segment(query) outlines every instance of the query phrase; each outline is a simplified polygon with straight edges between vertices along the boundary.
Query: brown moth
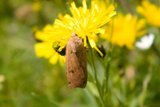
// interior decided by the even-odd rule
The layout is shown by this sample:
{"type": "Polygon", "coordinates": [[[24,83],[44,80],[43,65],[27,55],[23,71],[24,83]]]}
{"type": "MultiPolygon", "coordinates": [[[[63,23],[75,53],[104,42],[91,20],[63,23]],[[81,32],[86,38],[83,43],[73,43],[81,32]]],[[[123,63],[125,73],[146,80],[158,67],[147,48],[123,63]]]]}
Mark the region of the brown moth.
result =
{"type": "Polygon", "coordinates": [[[78,87],[83,88],[86,86],[87,80],[87,67],[86,52],[86,48],[84,46],[82,39],[81,39],[74,33],[73,33],[70,40],[69,41],[66,47],[66,64],[67,68],[66,72],[67,76],[68,85],[70,88],[74,88],[78,87]]]}

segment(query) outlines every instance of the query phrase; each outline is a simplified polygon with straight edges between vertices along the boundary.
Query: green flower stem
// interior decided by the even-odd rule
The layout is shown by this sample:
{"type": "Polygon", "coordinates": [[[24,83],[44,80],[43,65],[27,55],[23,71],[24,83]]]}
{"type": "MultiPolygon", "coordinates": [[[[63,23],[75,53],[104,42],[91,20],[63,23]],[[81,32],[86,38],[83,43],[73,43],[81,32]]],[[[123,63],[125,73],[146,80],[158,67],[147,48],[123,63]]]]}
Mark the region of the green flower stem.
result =
{"type": "Polygon", "coordinates": [[[94,54],[93,49],[92,49],[90,44],[88,40],[88,37],[87,39],[87,43],[89,47],[90,54],[91,62],[94,72],[94,76],[96,83],[96,85],[99,95],[100,98],[99,98],[102,104],[102,106],[100,107],[105,107],[105,103],[103,97],[104,99],[102,92],[101,88],[102,90],[102,88],[98,80],[96,66],[95,65],[94,58],[94,54]]]}
{"type": "Polygon", "coordinates": [[[106,81],[105,84],[106,82],[105,87],[105,93],[109,92],[108,91],[108,84],[109,80],[108,82],[109,78],[109,71],[111,58],[110,54],[110,50],[108,53],[107,63],[105,73],[106,80],[105,78],[106,81]]]}
{"type": "Polygon", "coordinates": [[[90,48],[91,53],[90,51],[91,55],[90,53],[92,65],[94,71],[94,75],[96,83],[96,85],[100,98],[100,99],[102,103],[102,107],[105,107],[104,103],[105,104],[103,97],[102,91],[101,90],[101,86],[98,80],[97,76],[97,72],[94,61],[94,56],[93,49],[90,48]]]}
{"type": "MultiPolygon", "coordinates": [[[[107,93],[108,91],[108,87],[109,83],[108,85],[109,81],[109,74],[110,62],[112,58],[111,54],[112,55],[111,53],[113,48],[113,46],[110,41],[108,45],[109,47],[109,49],[107,55],[107,64],[105,64],[105,81],[104,79],[105,87],[104,85],[105,89],[104,87],[104,93],[107,93]]],[[[111,40],[113,33],[113,23],[111,29],[111,33],[110,36],[111,34],[110,38],[111,40]]],[[[104,96],[107,97],[107,96],[108,95],[104,96]]],[[[114,21],[114,20],[113,19],[113,21],[114,21]]]]}

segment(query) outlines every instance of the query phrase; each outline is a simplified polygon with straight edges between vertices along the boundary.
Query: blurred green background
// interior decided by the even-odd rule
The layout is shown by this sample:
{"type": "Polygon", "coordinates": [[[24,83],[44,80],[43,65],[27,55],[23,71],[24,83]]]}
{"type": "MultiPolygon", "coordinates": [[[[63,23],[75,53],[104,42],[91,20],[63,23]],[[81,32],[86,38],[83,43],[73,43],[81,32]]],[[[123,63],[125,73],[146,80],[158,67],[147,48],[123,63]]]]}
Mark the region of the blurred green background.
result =
{"type": "MultiPolygon", "coordinates": [[[[65,65],[63,66],[59,64],[55,65],[51,65],[46,59],[41,58],[37,58],[34,52],[34,46],[35,42],[34,35],[34,29],[42,28],[47,24],[52,23],[59,13],[65,13],[69,11],[68,5],[71,0],[1,0],[0,3],[0,107],[92,107],[98,107],[93,97],[87,89],[76,89],[72,90],[67,88],[67,84],[65,74],[65,65]]],[[[160,107],[160,57],[156,54],[154,49],[151,49],[143,51],[136,49],[131,51],[124,49],[116,49],[113,55],[112,55],[115,60],[111,62],[110,82],[108,99],[108,107],[139,107],[140,105],[144,105],[141,107],[160,107]],[[116,97],[119,100],[115,100],[116,97]],[[127,71],[127,73],[123,71],[127,71]]],[[[159,50],[160,43],[160,37],[156,37],[155,44],[159,50]]],[[[138,1],[129,0],[130,3],[138,4],[140,2],[138,1]]],[[[121,3],[118,2],[119,7],[118,11],[123,10],[121,3]]],[[[159,31],[156,30],[152,30],[155,34],[159,31]]],[[[75,2],[80,4],[80,0],[75,2]]]]}
{"type": "Polygon", "coordinates": [[[45,0],[41,1],[35,0],[1,0],[0,3],[0,107],[65,107],[70,106],[72,100],[72,105],[76,104],[76,106],[80,105],[80,102],[87,103],[83,96],[82,92],[78,90],[75,92],[71,92],[67,87],[65,74],[64,67],[60,66],[59,64],[55,65],[51,65],[46,59],[41,59],[36,57],[34,51],[34,45],[35,43],[33,31],[34,27],[39,26],[37,27],[42,27],[48,23],[53,23],[53,21],[57,16],[59,12],[65,12],[68,5],[67,5],[65,0],[45,0]],[[36,8],[35,10],[32,8],[36,8]]]}

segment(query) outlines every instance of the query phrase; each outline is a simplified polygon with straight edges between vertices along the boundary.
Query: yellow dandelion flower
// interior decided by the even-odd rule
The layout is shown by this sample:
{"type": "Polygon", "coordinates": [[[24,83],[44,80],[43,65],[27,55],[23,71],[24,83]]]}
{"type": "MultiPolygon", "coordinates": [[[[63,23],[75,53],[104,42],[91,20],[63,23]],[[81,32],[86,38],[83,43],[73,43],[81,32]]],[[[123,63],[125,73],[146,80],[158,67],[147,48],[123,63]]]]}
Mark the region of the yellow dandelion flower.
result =
{"type": "Polygon", "coordinates": [[[55,20],[54,26],[55,34],[54,34],[59,40],[57,41],[60,41],[60,46],[62,47],[66,46],[67,43],[71,36],[72,32],[75,32],[80,38],[84,40],[84,46],[86,46],[87,45],[86,36],[88,37],[91,47],[96,49],[99,53],[100,52],[97,47],[96,48],[95,42],[97,39],[97,38],[96,34],[100,33],[100,34],[104,33],[105,30],[102,28],[101,27],[110,21],[111,17],[117,13],[114,11],[114,7],[115,6],[111,5],[107,7],[103,1],[97,1],[95,0],[91,2],[91,8],[89,9],[88,10],[86,2],[87,1],[83,0],[82,5],[82,7],[76,7],[75,2],[71,3],[70,11],[72,16],[68,15],[62,16],[58,19],[55,20]]]}
{"type": "Polygon", "coordinates": [[[106,28],[106,31],[104,35],[102,35],[102,38],[104,38],[111,42],[111,43],[122,47],[122,46],[126,46],[127,48],[132,49],[134,45],[135,41],[138,36],[140,36],[145,33],[144,27],[145,25],[145,21],[142,19],[138,20],[136,16],[133,16],[130,14],[125,15],[125,16],[121,14],[119,14],[113,19],[114,20],[110,22],[106,28]]]}
{"type": "MultiPolygon", "coordinates": [[[[84,0],[83,1],[83,7],[79,7],[79,8],[76,7],[74,1],[71,5],[71,8],[70,8],[72,16],[73,16],[73,24],[74,24],[72,29],[80,38],[84,39],[84,44],[86,47],[86,36],[90,39],[88,40],[93,42],[97,38],[96,34],[100,33],[100,34],[104,33],[104,29],[102,28],[101,27],[107,23],[108,22],[109,22],[112,16],[115,15],[114,7],[115,6],[111,5],[107,7],[106,7],[105,3],[101,1],[95,0],[91,2],[91,8],[89,9],[87,9],[86,1],[84,0]]],[[[90,45],[94,48],[96,48],[94,44],[94,43],[90,45]]]]}
{"type": "Polygon", "coordinates": [[[144,16],[149,24],[155,26],[156,27],[160,27],[160,7],[155,5],[156,4],[153,4],[149,2],[146,0],[145,0],[142,2],[142,6],[138,6],[137,9],[138,12],[144,16]]]}
{"type": "MultiPolygon", "coordinates": [[[[105,29],[101,27],[108,22],[109,22],[112,16],[116,14],[115,10],[114,12],[114,7],[115,6],[111,5],[107,7],[103,1],[94,0],[91,2],[91,6],[92,7],[88,8],[85,0],[83,0],[82,5],[81,7],[77,7],[74,2],[71,3],[70,12],[71,10],[71,15],[65,14],[67,15],[59,15],[59,18],[54,21],[53,25],[47,25],[42,31],[38,31],[36,34],[36,38],[42,41],[43,42],[48,43],[49,47],[53,47],[53,43],[54,44],[59,47],[58,50],[59,51],[60,51],[67,46],[66,45],[71,37],[71,36],[73,32],[77,34],[84,42],[84,46],[87,46],[87,42],[86,37],[87,37],[92,48],[94,48],[100,53],[101,53],[96,46],[95,40],[96,42],[97,38],[96,34],[101,34],[105,32],[105,29]]],[[[44,54],[48,54],[42,52],[41,56],[45,57],[48,56],[44,54]]],[[[36,51],[36,53],[38,52],[40,51],[36,51]]]]}

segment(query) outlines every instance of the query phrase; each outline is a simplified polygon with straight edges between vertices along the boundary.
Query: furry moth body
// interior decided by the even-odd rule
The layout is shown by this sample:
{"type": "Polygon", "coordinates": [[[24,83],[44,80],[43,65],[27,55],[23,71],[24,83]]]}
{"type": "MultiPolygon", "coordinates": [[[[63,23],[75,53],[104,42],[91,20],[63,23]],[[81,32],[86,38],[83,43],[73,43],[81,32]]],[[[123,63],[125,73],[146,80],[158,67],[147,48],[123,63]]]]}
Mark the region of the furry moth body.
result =
{"type": "Polygon", "coordinates": [[[67,68],[66,72],[67,76],[68,85],[70,88],[74,88],[78,87],[83,88],[86,86],[87,80],[87,67],[86,52],[86,48],[84,46],[82,39],[81,39],[74,33],[73,33],[71,38],[68,43],[66,49],[66,64],[67,68]]]}

